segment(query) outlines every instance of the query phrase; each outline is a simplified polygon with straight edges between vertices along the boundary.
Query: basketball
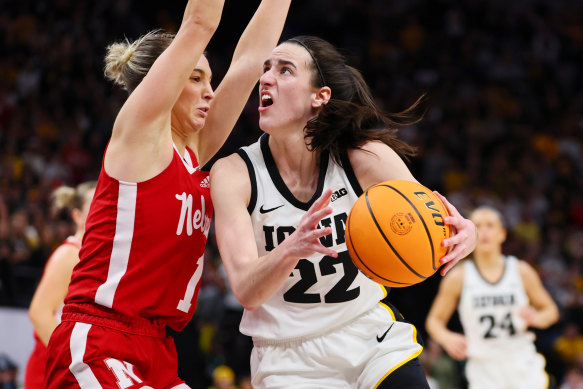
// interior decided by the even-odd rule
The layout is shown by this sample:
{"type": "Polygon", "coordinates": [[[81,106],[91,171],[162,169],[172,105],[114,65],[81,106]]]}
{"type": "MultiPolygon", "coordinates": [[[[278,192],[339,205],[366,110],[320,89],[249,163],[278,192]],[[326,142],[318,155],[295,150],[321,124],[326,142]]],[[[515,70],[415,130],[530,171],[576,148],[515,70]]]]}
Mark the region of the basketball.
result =
{"type": "Polygon", "coordinates": [[[349,253],[354,263],[366,276],[383,285],[393,287],[405,287],[419,283],[434,274],[441,265],[439,261],[447,252],[449,248],[441,246],[442,240],[451,236],[451,227],[444,223],[443,217],[449,214],[444,204],[431,190],[418,183],[402,180],[393,180],[380,183],[369,188],[360,196],[351,209],[346,224],[346,240],[349,253]]]}

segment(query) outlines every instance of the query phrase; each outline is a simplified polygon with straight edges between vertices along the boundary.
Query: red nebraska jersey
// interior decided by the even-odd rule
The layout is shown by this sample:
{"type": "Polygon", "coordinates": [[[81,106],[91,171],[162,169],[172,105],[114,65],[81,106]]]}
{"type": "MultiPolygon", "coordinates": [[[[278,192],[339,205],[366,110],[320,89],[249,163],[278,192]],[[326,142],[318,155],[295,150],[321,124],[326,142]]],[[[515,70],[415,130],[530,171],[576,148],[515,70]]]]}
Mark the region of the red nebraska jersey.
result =
{"type": "Polygon", "coordinates": [[[203,257],[212,215],[212,205],[210,197],[209,173],[193,167],[194,154],[188,148],[183,159],[176,150],[169,166],[156,177],[140,183],[130,183],[117,180],[109,176],[102,168],[87,220],[79,264],[75,267],[65,303],[71,305],[87,303],[109,308],[104,311],[143,318],[179,331],[191,320],[195,306],[203,267],[203,257]]]}

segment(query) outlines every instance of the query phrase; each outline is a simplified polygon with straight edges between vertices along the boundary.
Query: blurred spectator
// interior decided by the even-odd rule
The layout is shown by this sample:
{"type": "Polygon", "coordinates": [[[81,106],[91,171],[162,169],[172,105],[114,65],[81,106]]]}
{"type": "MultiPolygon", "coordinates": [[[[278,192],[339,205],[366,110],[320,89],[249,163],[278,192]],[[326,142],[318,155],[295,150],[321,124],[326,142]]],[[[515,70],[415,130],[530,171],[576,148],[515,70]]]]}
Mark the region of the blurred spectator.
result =
{"type": "Polygon", "coordinates": [[[559,389],[583,389],[583,353],[579,353],[577,356],[575,361],[570,367],[567,371],[559,389]]]}
{"type": "Polygon", "coordinates": [[[229,366],[223,365],[219,365],[214,369],[212,375],[213,381],[213,385],[207,389],[238,389],[235,385],[235,374],[233,370],[229,366]]]}
{"type": "Polygon", "coordinates": [[[581,335],[580,329],[577,323],[573,322],[567,322],[564,327],[561,335],[555,340],[554,347],[555,351],[559,354],[566,365],[573,365],[578,357],[583,354],[583,335],[581,335]]]}
{"type": "Polygon", "coordinates": [[[0,389],[17,389],[16,378],[17,378],[18,368],[14,362],[7,356],[3,354],[0,354],[0,389]]]}

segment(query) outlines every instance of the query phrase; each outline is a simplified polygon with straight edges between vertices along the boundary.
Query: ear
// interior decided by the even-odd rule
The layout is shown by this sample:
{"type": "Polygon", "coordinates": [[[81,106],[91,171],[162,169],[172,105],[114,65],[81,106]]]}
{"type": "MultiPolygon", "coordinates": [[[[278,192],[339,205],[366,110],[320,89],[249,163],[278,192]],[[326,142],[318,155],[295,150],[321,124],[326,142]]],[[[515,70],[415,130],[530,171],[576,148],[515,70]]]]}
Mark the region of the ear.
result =
{"type": "Polygon", "coordinates": [[[75,208],[71,210],[71,216],[76,226],[78,226],[81,224],[82,224],[83,219],[82,215],[82,211],[76,208],[75,208]]]}
{"type": "Polygon", "coordinates": [[[507,230],[504,228],[502,228],[501,233],[501,243],[505,242],[507,238],[507,230]]]}
{"type": "Polygon", "coordinates": [[[329,87],[325,86],[316,90],[314,99],[312,103],[312,107],[315,108],[319,108],[327,104],[331,97],[331,90],[329,87]]]}

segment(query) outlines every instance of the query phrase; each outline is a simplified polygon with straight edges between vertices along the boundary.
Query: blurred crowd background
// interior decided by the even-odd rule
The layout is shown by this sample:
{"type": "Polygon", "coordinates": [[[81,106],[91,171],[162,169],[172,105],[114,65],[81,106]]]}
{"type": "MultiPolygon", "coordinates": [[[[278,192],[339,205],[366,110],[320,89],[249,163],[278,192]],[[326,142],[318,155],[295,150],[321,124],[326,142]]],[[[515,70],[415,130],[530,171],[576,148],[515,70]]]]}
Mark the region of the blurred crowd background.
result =
{"type": "MultiPolygon", "coordinates": [[[[422,93],[427,93],[425,118],[420,124],[403,129],[399,136],[419,149],[419,155],[408,163],[419,182],[446,195],[464,215],[476,205],[489,204],[502,210],[509,233],[504,251],[532,263],[561,310],[561,322],[547,330],[537,332],[537,346],[547,359],[548,370],[557,388],[573,377],[583,379],[583,97],[583,1],[575,0],[293,0],[283,38],[301,34],[319,35],[339,47],[353,65],[361,70],[383,109],[394,113],[411,105],[422,93]]],[[[127,95],[103,78],[103,60],[106,44],[126,38],[134,39],[157,27],[175,33],[186,1],[168,0],[159,4],[130,0],[75,1],[71,0],[0,1],[0,306],[27,308],[49,253],[71,233],[71,226],[51,210],[49,196],[56,187],[96,179],[115,116],[127,95]]],[[[194,389],[213,385],[213,372],[238,379],[247,375],[250,340],[237,333],[242,309],[231,293],[211,231],[197,313],[185,332],[176,335],[182,365],[181,374],[194,389]]],[[[440,389],[465,387],[460,364],[451,360],[426,335],[423,323],[441,277],[435,276],[418,286],[390,291],[389,298],[426,338],[426,348],[422,359],[428,375],[437,381],[440,389]]],[[[237,39],[260,1],[226,1],[222,22],[207,49],[216,88],[228,65],[237,39]]],[[[254,93],[221,155],[256,140],[260,133],[258,128],[257,97],[254,93]]],[[[460,328],[455,316],[450,325],[460,328]]]]}

